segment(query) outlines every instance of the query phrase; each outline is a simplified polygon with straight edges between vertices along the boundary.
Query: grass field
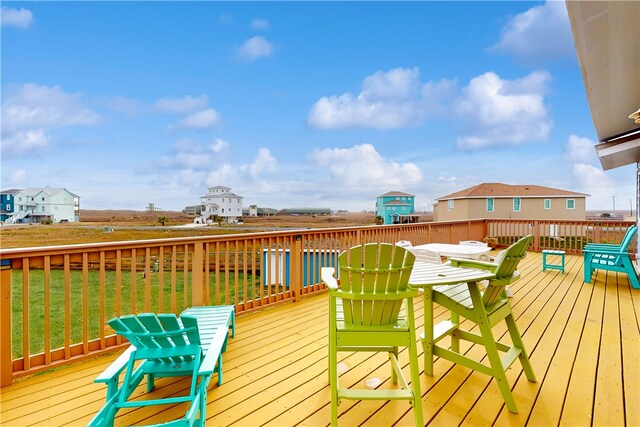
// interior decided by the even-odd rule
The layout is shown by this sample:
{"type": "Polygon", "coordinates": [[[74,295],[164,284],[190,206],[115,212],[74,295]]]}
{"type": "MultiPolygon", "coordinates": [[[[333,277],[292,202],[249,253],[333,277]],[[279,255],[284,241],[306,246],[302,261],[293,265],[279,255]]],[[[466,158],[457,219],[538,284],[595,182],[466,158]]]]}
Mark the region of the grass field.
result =
{"type": "MultiPolygon", "coordinates": [[[[185,276],[182,271],[175,271],[175,290],[176,298],[174,311],[171,304],[172,284],[172,276],[170,270],[163,273],[163,305],[159,306],[160,296],[159,273],[151,273],[151,284],[148,297],[143,272],[137,273],[133,285],[130,274],[123,274],[120,286],[120,315],[136,312],[180,312],[191,304],[191,289],[188,285],[190,278],[185,276]]],[[[45,317],[44,308],[45,291],[43,270],[31,269],[28,290],[29,312],[29,348],[32,355],[43,351],[45,338],[44,321],[45,317]]],[[[239,290],[237,297],[239,301],[245,300],[244,283],[247,283],[247,299],[253,299],[260,286],[260,277],[248,275],[230,273],[228,279],[224,272],[217,277],[215,273],[210,273],[210,299],[212,304],[225,304],[234,303],[236,296],[235,288],[237,282],[239,290]],[[223,299],[227,279],[229,288],[229,300],[223,299]],[[219,284],[218,294],[215,290],[216,278],[219,284]]],[[[52,349],[63,347],[65,338],[65,314],[66,313],[64,275],[63,271],[52,269],[50,279],[50,345],[52,349]]],[[[82,271],[72,270],[70,274],[69,302],[68,306],[70,325],[69,331],[71,343],[83,342],[83,310],[84,291],[82,271]]],[[[12,349],[14,358],[21,357],[23,350],[23,295],[22,270],[17,269],[12,271],[12,324],[13,336],[12,349]]],[[[87,297],[88,335],[90,340],[99,337],[100,325],[100,283],[98,271],[89,270],[87,284],[87,297]]],[[[104,293],[105,297],[104,306],[105,321],[117,315],[116,308],[117,285],[115,271],[107,271],[105,275],[104,293]]]]}
{"type": "Polygon", "coordinates": [[[181,213],[171,212],[99,211],[81,211],[81,222],[77,223],[42,225],[41,224],[0,226],[0,248],[28,247],[138,240],[244,233],[278,230],[306,228],[320,228],[373,225],[375,215],[371,213],[344,213],[335,215],[315,217],[302,216],[247,217],[242,225],[223,224],[219,226],[213,226],[186,228],[175,228],[174,226],[192,223],[192,217],[181,213]],[[169,220],[165,227],[156,222],[159,216],[166,216],[169,220]],[[104,232],[105,227],[111,228],[114,232],[104,232]]]}

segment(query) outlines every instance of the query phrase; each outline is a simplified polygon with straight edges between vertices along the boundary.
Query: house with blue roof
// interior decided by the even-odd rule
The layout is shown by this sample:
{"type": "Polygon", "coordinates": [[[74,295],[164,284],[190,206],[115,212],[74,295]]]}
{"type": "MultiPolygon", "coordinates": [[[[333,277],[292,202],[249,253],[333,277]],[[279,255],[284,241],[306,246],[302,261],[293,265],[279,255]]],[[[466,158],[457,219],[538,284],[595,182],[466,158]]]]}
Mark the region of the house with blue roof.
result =
{"type": "Polygon", "coordinates": [[[9,190],[4,190],[0,192],[0,222],[6,221],[9,217],[13,215],[15,208],[15,194],[22,190],[16,189],[11,189],[9,190]]]}
{"type": "Polygon", "coordinates": [[[396,191],[391,191],[377,197],[376,208],[376,215],[383,218],[385,224],[391,224],[410,223],[417,222],[417,216],[413,215],[415,211],[414,206],[414,195],[396,191]]]}

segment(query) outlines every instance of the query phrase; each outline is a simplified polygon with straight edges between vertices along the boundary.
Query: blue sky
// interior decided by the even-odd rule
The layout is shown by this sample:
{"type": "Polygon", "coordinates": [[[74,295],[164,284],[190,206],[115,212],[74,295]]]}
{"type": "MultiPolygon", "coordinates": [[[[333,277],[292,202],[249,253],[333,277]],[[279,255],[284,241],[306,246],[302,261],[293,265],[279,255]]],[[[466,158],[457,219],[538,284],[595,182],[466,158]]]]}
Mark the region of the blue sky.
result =
{"type": "Polygon", "coordinates": [[[483,182],[541,185],[588,193],[587,209],[612,209],[614,196],[617,209],[628,209],[635,192],[635,168],[631,166],[603,172],[593,148],[596,142],[564,2],[2,2],[1,23],[2,155],[1,188],[64,187],[80,196],[82,209],[143,209],[149,202],[174,211],[198,203],[208,186],[225,185],[244,198],[243,205],[256,204],[262,207],[325,207],[355,211],[373,210],[376,196],[392,190],[415,194],[417,210],[430,209],[436,198],[483,182]]]}

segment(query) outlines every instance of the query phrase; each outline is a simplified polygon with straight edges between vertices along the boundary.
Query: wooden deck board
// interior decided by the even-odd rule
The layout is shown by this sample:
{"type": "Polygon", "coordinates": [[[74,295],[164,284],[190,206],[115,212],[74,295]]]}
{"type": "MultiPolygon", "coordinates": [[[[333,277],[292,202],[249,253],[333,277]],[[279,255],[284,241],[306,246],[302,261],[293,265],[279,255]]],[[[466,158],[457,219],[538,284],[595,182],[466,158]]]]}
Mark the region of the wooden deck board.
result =
{"type": "MultiPolygon", "coordinates": [[[[582,283],[582,257],[566,256],[566,274],[553,270],[541,272],[541,255],[532,253],[521,264],[522,279],[511,286],[514,296],[511,303],[538,381],[534,384],[527,381],[517,360],[507,373],[519,410],[517,416],[507,411],[496,384],[489,377],[441,359],[434,361],[434,378],[421,374],[422,402],[425,422],[431,425],[640,425],[640,291],[630,289],[626,275],[597,271],[592,284],[582,283]]],[[[328,425],[330,408],[327,378],[327,330],[328,306],[324,295],[238,317],[236,338],[230,339],[224,358],[224,384],[219,387],[212,381],[208,398],[208,426],[245,426],[328,425]]],[[[0,390],[0,424],[9,426],[36,425],[85,425],[104,403],[105,387],[92,381],[117,355],[111,355],[21,380],[0,390]]],[[[344,401],[339,407],[339,425],[413,425],[413,414],[407,401],[344,401]]],[[[346,368],[341,377],[341,384],[363,387],[367,378],[378,377],[382,387],[389,387],[390,368],[385,354],[361,353],[341,353],[346,368]]],[[[176,405],[160,409],[151,407],[122,411],[115,425],[161,422],[180,416],[185,409],[176,405]]],[[[189,381],[178,379],[159,379],[155,393],[162,396],[184,393],[189,381]]],[[[422,299],[415,299],[416,322],[421,330],[424,316],[422,299]]],[[[469,355],[481,360],[484,354],[478,346],[462,345],[469,355]]],[[[402,350],[399,363],[408,371],[408,355],[402,350]]],[[[507,331],[502,324],[494,328],[495,336],[502,337],[507,331]]],[[[436,306],[435,318],[444,319],[447,313],[436,306]]],[[[134,394],[143,394],[144,382],[134,394]]],[[[422,367],[422,350],[419,344],[420,363],[422,367]]]]}

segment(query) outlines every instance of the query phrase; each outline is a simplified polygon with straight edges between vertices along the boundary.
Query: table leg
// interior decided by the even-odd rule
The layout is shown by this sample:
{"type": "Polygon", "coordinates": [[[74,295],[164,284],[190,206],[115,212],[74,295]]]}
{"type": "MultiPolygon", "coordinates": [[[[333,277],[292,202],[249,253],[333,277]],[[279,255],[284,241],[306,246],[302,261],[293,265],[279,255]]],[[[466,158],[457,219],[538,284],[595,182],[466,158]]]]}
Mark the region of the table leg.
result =
{"type": "Polygon", "coordinates": [[[431,286],[424,286],[424,331],[421,337],[424,351],[424,371],[426,375],[433,376],[433,298],[432,300],[433,290],[431,286]]]}

